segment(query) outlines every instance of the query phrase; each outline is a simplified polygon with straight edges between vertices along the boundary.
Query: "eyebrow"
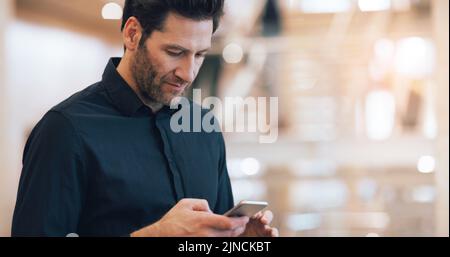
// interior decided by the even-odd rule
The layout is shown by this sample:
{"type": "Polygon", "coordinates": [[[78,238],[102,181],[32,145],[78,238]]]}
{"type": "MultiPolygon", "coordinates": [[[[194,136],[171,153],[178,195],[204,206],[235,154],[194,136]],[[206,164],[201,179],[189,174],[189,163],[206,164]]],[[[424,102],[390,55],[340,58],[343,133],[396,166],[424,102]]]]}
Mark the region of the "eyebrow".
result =
{"type": "MultiPolygon", "coordinates": [[[[167,44],[162,47],[164,48],[168,48],[181,50],[185,52],[190,52],[192,51],[188,49],[177,44],[167,44]]],[[[212,47],[207,47],[209,48],[206,48],[202,50],[198,51],[198,53],[206,52],[212,47]]]]}

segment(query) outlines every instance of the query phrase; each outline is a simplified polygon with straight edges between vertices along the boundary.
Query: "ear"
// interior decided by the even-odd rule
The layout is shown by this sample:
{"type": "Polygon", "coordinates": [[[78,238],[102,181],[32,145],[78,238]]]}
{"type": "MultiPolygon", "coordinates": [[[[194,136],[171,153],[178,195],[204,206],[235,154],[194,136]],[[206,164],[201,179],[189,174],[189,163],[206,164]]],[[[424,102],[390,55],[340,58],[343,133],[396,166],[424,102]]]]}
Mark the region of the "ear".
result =
{"type": "Polygon", "coordinates": [[[143,30],[138,20],[134,17],[130,17],[127,21],[125,25],[122,33],[124,45],[128,51],[134,51],[138,48],[140,40],[141,40],[143,32],[143,30]]]}

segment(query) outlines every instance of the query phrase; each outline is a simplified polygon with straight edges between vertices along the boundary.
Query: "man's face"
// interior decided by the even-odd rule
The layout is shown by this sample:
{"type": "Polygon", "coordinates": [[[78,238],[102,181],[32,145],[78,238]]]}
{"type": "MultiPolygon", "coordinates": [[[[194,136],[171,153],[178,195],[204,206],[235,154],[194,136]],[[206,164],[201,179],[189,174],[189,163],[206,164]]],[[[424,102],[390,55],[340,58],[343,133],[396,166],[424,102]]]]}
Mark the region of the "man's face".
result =
{"type": "Polygon", "coordinates": [[[145,42],[137,51],[131,66],[131,71],[133,76],[142,95],[149,100],[157,102],[166,105],[170,105],[171,100],[175,97],[182,95],[186,89],[192,84],[204,60],[205,55],[211,44],[211,39],[213,31],[213,24],[212,20],[197,21],[190,19],[171,13],[167,17],[162,31],[155,30],[145,42]]]}

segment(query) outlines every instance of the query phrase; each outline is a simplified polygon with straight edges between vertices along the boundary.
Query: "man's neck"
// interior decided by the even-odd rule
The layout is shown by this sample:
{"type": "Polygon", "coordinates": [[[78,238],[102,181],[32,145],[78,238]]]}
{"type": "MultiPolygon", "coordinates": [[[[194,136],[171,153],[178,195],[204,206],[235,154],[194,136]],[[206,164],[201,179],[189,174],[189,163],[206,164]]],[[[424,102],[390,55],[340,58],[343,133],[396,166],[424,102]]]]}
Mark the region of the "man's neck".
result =
{"type": "Polygon", "coordinates": [[[131,72],[129,59],[124,56],[121,60],[117,68],[117,71],[122,78],[126,81],[128,85],[136,94],[143,103],[145,105],[149,107],[153,112],[154,113],[158,112],[163,106],[163,104],[153,101],[152,101],[148,99],[143,96],[138,88],[137,84],[133,77],[131,72]]]}

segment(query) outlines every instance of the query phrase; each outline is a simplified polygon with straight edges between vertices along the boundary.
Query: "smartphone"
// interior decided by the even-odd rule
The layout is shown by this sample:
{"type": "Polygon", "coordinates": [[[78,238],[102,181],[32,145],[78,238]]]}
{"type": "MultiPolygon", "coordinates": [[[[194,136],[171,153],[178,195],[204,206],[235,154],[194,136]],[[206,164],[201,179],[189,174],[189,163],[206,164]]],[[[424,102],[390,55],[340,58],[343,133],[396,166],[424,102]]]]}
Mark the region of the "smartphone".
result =
{"type": "Polygon", "coordinates": [[[224,214],[226,216],[231,217],[235,217],[246,216],[250,218],[268,206],[268,203],[264,201],[252,201],[244,200],[242,201],[241,201],[234,207],[224,214]]]}

